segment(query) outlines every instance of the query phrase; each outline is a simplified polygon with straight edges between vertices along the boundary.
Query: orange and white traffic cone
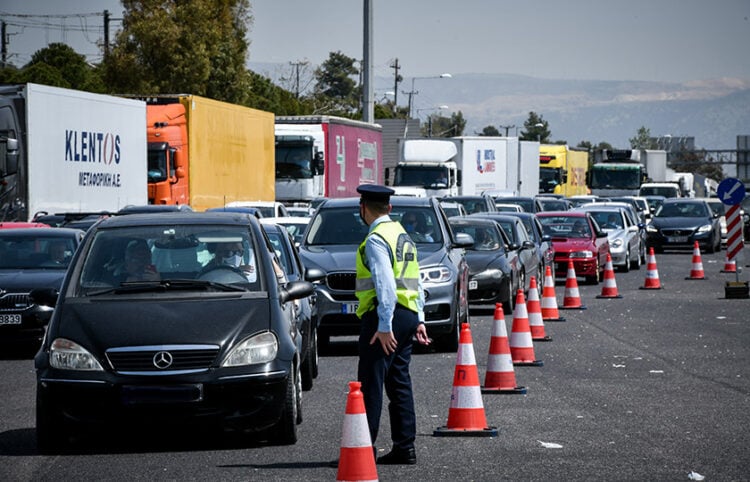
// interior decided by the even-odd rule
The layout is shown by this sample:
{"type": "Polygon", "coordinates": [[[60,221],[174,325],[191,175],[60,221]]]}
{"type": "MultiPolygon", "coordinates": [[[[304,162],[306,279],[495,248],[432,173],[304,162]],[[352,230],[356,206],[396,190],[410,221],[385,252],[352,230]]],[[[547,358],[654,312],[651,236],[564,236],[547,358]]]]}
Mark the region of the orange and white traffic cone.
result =
{"type": "Polygon", "coordinates": [[[487,368],[484,385],[480,391],[485,394],[527,394],[527,388],[517,385],[509,344],[506,325],[503,310],[501,303],[496,303],[487,363],[487,368]]]}
{"type": "Polygon", "coordinates": [[[640,287],[640,289],[662,289],[660,281],[653,247],[650,247],[648,256],[647,261],[647,271],[644,286],[640,287]]]}
{"type": "Polygon", "coordinates": [[[618,292],[614,271],[610,254],[608,252],[606,260],[602,290],[600,295],[597,295],[597,298],[623,298],[618,292]]]}
{"type": "Polygon", "coordinates": [[[336,481],[377,481],[378,479],[374,453],[369,430],[361,387],[361,383],[353,380],[349,385],[349,392],[346,405],[337,475],[336,481]]]}
{"type": "Polygon", "coordinates": [[[569,259],[566,281],[566,283],[563,301],[563,306],[559,308],[567,310],[572,309],[583,310],[587,309],[582,303],[578,287],[576,274],[573,262],[569,259]]]}
{"type": "Polygon", "coordinates": [[[542,292],[541,307],[542,317],[544,321],[566,321],[564,317],[560,317],[557,302],[555,290],[555,281],[550,266],[546,266],[542,292]]]}
{"type": "Polygon", "coordinates": [[[434,436],[473,436],[492,437],[497,436],[497,427],[488,427],[483,405],[470,328],[468,323],[463,323],[461,328],[457,360],[454,375],[453,387],[447,425],[438,428],[433,432],[434,436]]]}
{"type": "Polygon", "coordinates": [[[737,271],[736,264],[736,260],[735,259],[729,260],[728,255],[727,253],[725,256],[725,261],[723,269],[722,268],[721,273],[736,273],[737,271]]]}
{"type": "Polygon", "coordinates": [[[695,241],[693,250],[691,270],[689,276],[684,279],[689,280],[702,280],[706,279],[703,267],[701,256],[700,247],[698,241],[695,241]]]}
{"type": "Polygon", "coordinates": [[[517,290],[516,305],[514,310],[512,328],[509,343],[513,364],[516,366],[543,366],[543,361],[536,359],[534,352],[533,343],[525,300],[522,289],[517,290]]]}
{"type": "Polygon", "coordinates": [[[541,309],[536,279],[533,275],[530,279],[530,284],[528,298],[526,302],[530,329],[533,341],[552,341],[552,338],[546,335],[541,309]]]}

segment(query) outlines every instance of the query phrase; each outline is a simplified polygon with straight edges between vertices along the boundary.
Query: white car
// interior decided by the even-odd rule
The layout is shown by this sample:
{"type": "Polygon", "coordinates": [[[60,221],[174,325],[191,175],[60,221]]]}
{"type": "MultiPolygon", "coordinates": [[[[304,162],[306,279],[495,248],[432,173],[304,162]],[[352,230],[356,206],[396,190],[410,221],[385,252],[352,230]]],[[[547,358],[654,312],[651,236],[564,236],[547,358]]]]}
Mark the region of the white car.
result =
{"type": "Polygon", "coordinates": [[[610,253],[613,266],[618,267],[621,271],[628,272],[631,268],[640,269],[645,249],[640,232],[640,228],[633,218],[624,207],[605,205],[611,203],[590,203],[574,210],[589,212],[601,230],[607,233],[610,249],[610,253]]]}
{"type": "Polygon", "coordinates": [[[725,213],[725,209],[726,207],[722,201],[717,197],[711,197],[709,198],[698,198],[706,201],[714,214],[719,216],[720,225],[721,233],[721,241],[722,245],[726,245],[728,236],[727,229],[725,213]]]}
{"type": "Polygon", "coordinates": [[[234,201],[226,204],[227,207],[252,207],[260,210],[264,218],[273,217],[280,217],[289,216],[287,209],[281,202],[275,201],[234,201]]]}
{"type": "Polygon", "coordinates": [[[286,216],[282,217],[261,218],[261,224],[277,224],[286,228],[289,233],[293,238],[296,245],[299,246],[305,231],[311,219],[310,217],[292,216],[286,216]]]}

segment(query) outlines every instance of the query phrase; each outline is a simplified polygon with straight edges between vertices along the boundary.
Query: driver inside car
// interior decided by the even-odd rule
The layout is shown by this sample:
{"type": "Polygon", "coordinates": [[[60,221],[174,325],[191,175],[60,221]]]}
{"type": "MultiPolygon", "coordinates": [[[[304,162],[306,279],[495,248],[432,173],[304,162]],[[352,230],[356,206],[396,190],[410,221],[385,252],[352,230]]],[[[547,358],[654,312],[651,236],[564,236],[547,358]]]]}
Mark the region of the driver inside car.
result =
{"type": "Polygon", "coordinates": [[[237,271],[242,273],[249,282],[255,282],[257,278],[257,274],[255,271],[255,267],[252,259],[250,259],[249,264],[243,264],[244,249],[241,241],[235,242],[220,242],[216,244],[213,250],[214,256],[208,264],[202,270],[203,273],[223,267],[237,271]]]}

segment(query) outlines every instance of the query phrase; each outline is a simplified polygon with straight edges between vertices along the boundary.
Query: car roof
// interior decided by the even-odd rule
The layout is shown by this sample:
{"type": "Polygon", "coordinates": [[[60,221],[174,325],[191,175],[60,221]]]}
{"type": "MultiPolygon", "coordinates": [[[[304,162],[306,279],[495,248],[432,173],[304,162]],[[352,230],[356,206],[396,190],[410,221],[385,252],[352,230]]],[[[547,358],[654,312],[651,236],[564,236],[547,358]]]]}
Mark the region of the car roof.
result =
{"type": "Polygon", "coordinates": [[[69,236],[74,237],[84,232],[83,230],[71,228],[53,227],[36,227],[34,228],[13,228],[0,230],[0,237],[30,236],[37,237],[60,237],[69,236]]]}
{"type": "Polygon", "coordinates": [[[169,224],[195,224],[197,225],[208,224],[246,225],[251,222],[258,222],[258,219],[249,214],[237,213],[212,212],[208,213],[202,212],[164,212],[156,214],[135,214],[124,216],[115,216],[104,219],[96,226],[97,229],[102,228],[106,228],[140,226],[144,225],[155,226],[169,224]]]}
{"type": "Polygon", "coordinates": [[[561,216],[576,217],[587,217],[588,213],[584,211],[569,210],[567,211],[547,211],[536,213],[536,217],[553,217],[557,216],[557,217],[561,216]]]}
{"type": "Polygon", "coordinates": [[[664,204],[701,204],[705,202],[705,200],[698,198],[668,198],[664,200],[664,204]]]}
{"type": "MultiPolygon", "coordinates": [[[[418,207],[422,206],[426,207],[431,206],[434,198],[425,197],[403,196],[390,196],[390,204],[393,206],[411,206],[418,207]]],[[[325,208],[348,207],[359,206],[360,197],[350,197],[348,198],[342,198],[328,199],[320,206],[325,208]]]]}
{"type": "Polygon", "coordinates": [[[447,219],[449,219],[449,223],[457,225],[477,225],[492,226],[497,224],[493,219],[488,217],[472,216],[452,216],[447,219]]]}
{"type": "Polygon", "coordinates": [[[117,211],[117,214],[151,213],[157,212],[161,213],[166,212],[193,212],[192,208],[187,204],[178,205],[146,204],[148,205],[127,205],[117,211]]]}
{"type": "Polygon", "coordinates": [[[310,217],[292,216],[286,216],[284,217],[269,217],[260,219],[261,224],[305,224],[309,223],[311,219],[310,217]]]}

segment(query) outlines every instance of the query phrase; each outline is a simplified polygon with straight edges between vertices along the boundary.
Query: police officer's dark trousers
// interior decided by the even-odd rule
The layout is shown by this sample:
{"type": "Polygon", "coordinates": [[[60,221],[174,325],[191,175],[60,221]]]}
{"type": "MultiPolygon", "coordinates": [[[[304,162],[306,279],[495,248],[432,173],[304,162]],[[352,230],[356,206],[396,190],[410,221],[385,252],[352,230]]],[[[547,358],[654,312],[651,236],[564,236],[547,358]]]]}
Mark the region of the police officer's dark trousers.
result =
{"type": "Polygon", "coordinates": [[[418,318],[416,313],[397,304],[392,325],[392,330],[398,344],[394,353],[387,356],[378,340],[370,346],[370,341],[377,330],[378,320],[376,308],[362,315],[361,330],[359,341],[359,354],[358,377],[361,383],[367,417],[372,443],[376,442],[380,421],[384,387],[389,400],[389,413],[393,445],[394,449],[408,449],[413,447],[416,436],[416,421],[412,388],[409,367],[412,351],[412,340],[418,326],[418,318]]]}

